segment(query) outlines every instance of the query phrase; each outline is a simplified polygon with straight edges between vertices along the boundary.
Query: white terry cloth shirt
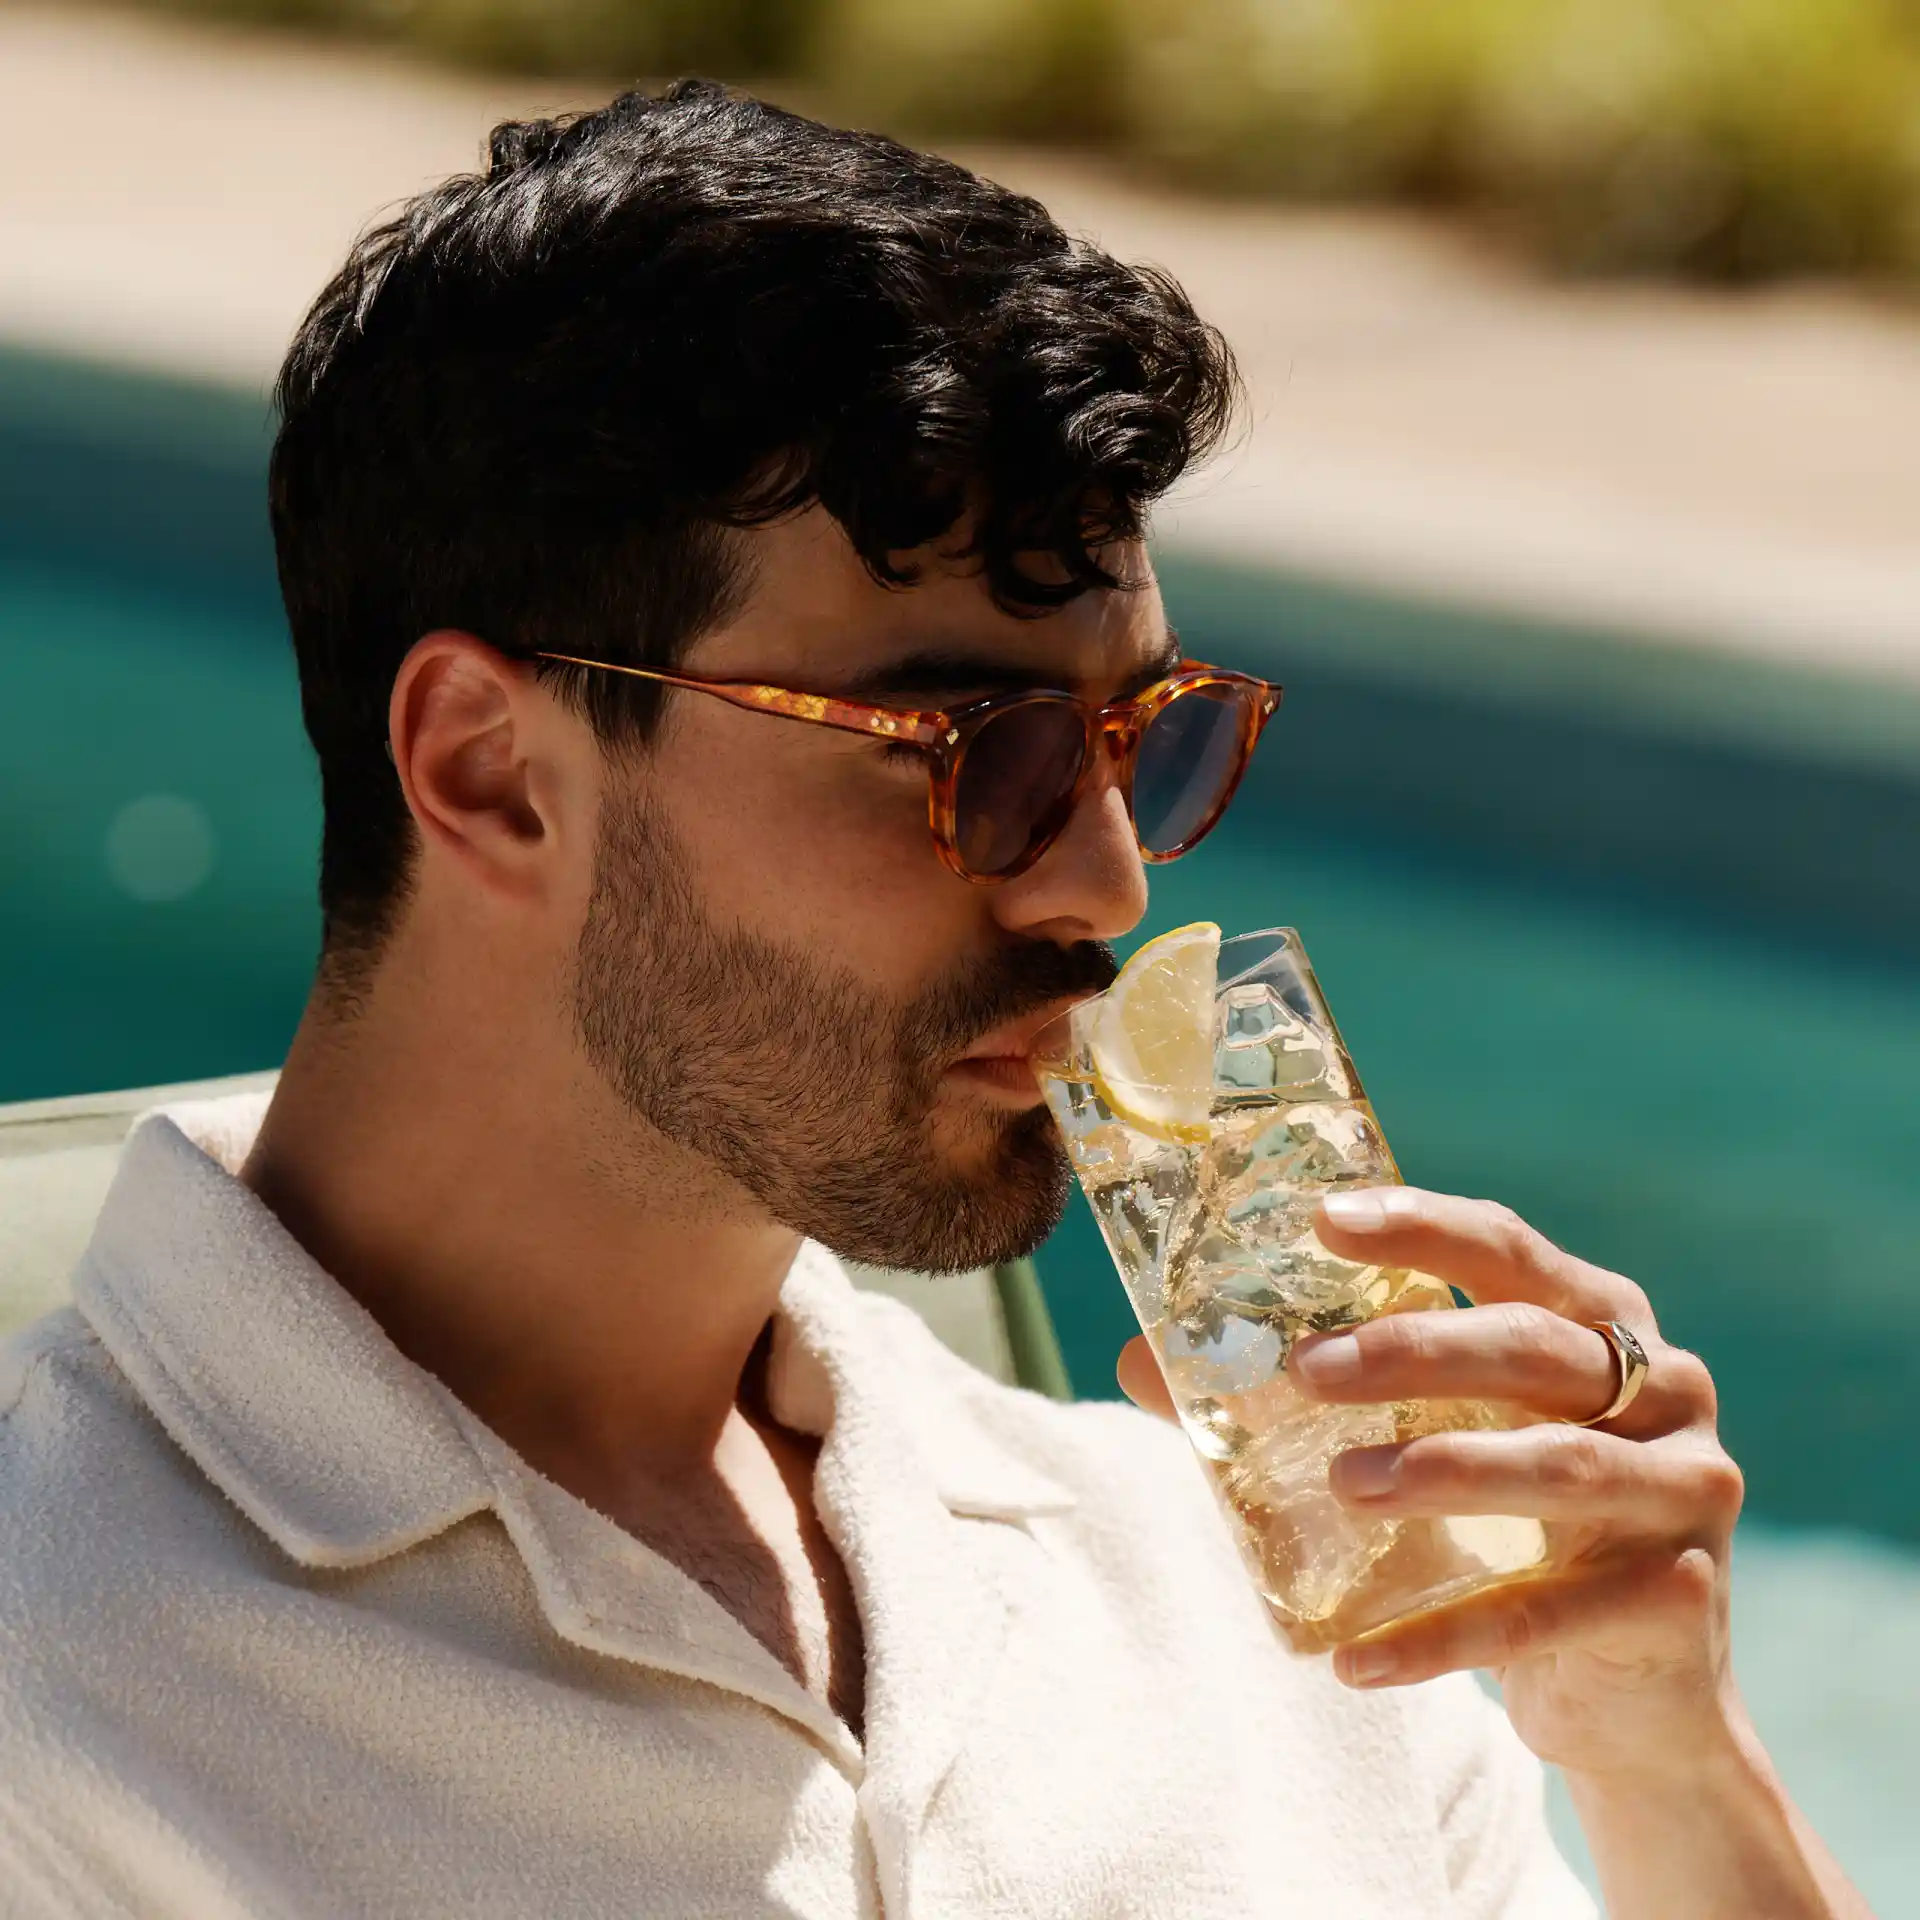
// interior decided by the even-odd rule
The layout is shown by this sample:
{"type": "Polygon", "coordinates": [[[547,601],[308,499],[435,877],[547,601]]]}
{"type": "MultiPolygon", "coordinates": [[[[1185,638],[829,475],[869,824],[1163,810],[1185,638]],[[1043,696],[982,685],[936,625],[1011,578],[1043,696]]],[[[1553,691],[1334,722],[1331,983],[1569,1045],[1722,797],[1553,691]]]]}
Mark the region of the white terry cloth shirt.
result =
{"type": "Polygon", "coordinates": [[[1064,1405],[993,1382],[944,1350],[907,1307],[857,1291],[824,1249],[804,1245],[781,1291],[768,1377],[776,1417],[823,1440],[814,1498],[856,1595],[866,1650],[865,1743],[675,1566],[530,1469],[387,1338],[236,1178],[265,1096],[178,1107],[138,1127],[75,1281],[76,1302],[0,1348],[0,1913],[8,1920],[347,1920],[351,1917],[781,1916],[786,1920],[1106,1916],[1310,1920],[1551,1920],[1594,1913],[1544,1831],[1539,1769],[1469,1678],[1359,1695],[1277,1644],[1187,1444],[1174,1429],[1124,1405],[1064,1405]]]}

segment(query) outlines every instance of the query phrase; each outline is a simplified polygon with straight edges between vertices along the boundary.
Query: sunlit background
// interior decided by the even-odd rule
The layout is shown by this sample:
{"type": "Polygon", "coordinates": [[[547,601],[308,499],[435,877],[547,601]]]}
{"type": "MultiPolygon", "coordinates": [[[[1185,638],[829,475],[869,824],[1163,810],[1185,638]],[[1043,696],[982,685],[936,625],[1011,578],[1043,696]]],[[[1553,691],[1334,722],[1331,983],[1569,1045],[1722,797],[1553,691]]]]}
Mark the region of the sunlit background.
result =
{"type": "MultiPolygon", "coordinates": [[[[1149,933],[1191,918],[1302,929],[1410,1179],[1507,1200],[1564,1243],[1647,1284],[1674,1335],[1710,1359],[1751,1495],[1739,1570],[1739,1665],[1782,1770],[1884,1915],[1920,1914],[1920,1842],[1907,1803],[1920,1763],[1920,1482],[1908,1426],[1920,1401],[1920,0],[741,0],[208,0],[143,8],[0,7],[0,1102],[271,1066],[297,1017],[314,954],[317,808],[264,526],[265,386],[302,307],[372,213],[475,158],[494,119],[591,103],[633,76],[716,71],[800,106],[943,145],[1129,257],[1167,265],[1241,350],[1253,402],[1244,440],[1162,514],[1158,546],[1171,609],[1192,652],[1283,679],[1289,702],[1229,823],[1192,859],[1156,874],[1149,933]]],[[[1039,1262],[1077,1390],[1104,1396],[1129,1311],[1080,1203],[1039,1262]]]]}

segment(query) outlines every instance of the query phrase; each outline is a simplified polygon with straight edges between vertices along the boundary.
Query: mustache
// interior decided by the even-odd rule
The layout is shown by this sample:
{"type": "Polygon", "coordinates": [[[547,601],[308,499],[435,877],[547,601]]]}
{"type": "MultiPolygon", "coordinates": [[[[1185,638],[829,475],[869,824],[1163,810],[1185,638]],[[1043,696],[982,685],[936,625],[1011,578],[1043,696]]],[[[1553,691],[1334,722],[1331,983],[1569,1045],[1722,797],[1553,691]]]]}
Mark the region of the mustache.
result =
{"type": "Polygon", "coordinates": [[[927,991],[910,1004],[903,1019],[902,1056],[924,1063],[930,1073],[994,1029],[1038,1011],[1058,999],[1106,991],[1120,970],[1112,947],[1103,941],[1084,941],[1065,948],[1051,942],[1034,942],[1010,949],[927,991]]]}

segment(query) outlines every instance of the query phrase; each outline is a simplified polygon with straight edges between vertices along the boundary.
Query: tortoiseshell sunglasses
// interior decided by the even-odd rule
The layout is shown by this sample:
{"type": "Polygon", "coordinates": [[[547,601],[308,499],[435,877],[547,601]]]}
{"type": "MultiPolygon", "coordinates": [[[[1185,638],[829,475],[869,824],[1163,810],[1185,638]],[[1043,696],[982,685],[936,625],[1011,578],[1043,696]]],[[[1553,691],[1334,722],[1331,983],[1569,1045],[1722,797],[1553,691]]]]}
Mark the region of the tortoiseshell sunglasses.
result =
{"type": "Polygon", "coordinates": [[[1143,860],[1165,863],[1192,849],[1221,818],[1284,691],[1278,684],[1190,661],[1136,696],[1098,705],[1062,690],[1028,690],[988,696],[945,710],[914,710],[871,705],[748,682],[714,680],[542,651],[536,657],[570,665],[605,670],[719,697],[743,708],[916,746],[930,761],[929,823],[940,858],[953,873],[980,885],[1010,880],[1035,864],[1066,828],[1104,747],[1112,758],[1143,860]]]}

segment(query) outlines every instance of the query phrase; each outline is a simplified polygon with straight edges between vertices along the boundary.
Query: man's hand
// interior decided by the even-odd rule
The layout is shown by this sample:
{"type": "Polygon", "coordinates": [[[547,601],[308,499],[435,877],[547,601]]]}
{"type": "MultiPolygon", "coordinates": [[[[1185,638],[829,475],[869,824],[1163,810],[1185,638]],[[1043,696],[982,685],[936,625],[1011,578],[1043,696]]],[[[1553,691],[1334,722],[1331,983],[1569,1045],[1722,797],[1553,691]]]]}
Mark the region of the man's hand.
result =
{"type": "MultiPolygon", "coordinates": [[[[1564,1767],[1616,1920],[1871,1920],[1866,1905],[1788,1797],[1737,1699],[1728,1656],[1728,1568],[1742,1480],[1715,1437],[1715,1390],[1702,1362],[1662,1341],[1645,1294],[1630,1281],[1572,1258],[1500,1206],[1406,1189],[1376,1189],[1323,1208],[1317,1231],[1329,1251],[1368,1263],[1413,1269],[1444,1279],[1476,1301],[1470,1310],[1385,1315],[1350,1333],[1300,1340],[1288,1365],[1298,1389],[1322,1401],[1367,1404],[1421,1398],[1473,1398],[1507,1403],[1543,1418],[1521,1429],[1440,1434],[1340,1455],[1330,1474],[1336,1496],[1358,1510],[1406,1515],[1521,1514],[1543,1519],[1555,1551],[1551,1575],[1493,1590],[1337,1649],[1335,1670],[1353,1686],[1403,1685],[1458,1668],[1493,1667],[1517,1732],[1537,1754],[1564,1767]],[[1563,1424],[1593,1418],[1614,1400],[1617,1362],[1596,1322],[1619,1321],[1640,1337],[1651,1363],[1640,1393],[1618,1418],[1593,1428],[1563,1424]]],[[[1171,1402],[1146,1340],[1132,1340],[1120,1356],[1120,1385],[1147,1410],[1171,1416],[1171,1402]]]]}
{"type": "MultiPolygon", "coordinates": [[[[1319,1236],[1336,1255],[1433,1274],[1469,1295],[1472,1309],[1382,1316],[1351,1333],[1301,1339],[1288,1364],[1298,1390],[1322,1401],[1365,1404],[1440,1397],[1502,1401],[1542,1418],[1516,1430],[1446,1433],[1340,1455],[1330,1477],[1335,1496],[1358,1511],[1409,1516],[1532,1515],[1548,1523],[1555,1571],[1405,1622],[1336,1651],[1335,1671],[1352,1686],[1404,1685],[1457,1668],[1494,1668],[1517,1732],[1538,1755],[1580,1774],[1682,1770],[1719,1757],[1744,1721],[1733,1693],[1728,1656],[1728,1568],[1743,1481],[1715,1435],[1715,1389],[1701,1360],[1663,1342],[1646,1296],[1633,1282],[1570,1257],[1503,1207],[1398,1187],[1347,1195],[1321,1213],[1319,1236]],[[1615,1420],[1591,1429],[1562,1423],[1588,1419],[1609,1405],[1619,1380],[1614,1349],[1593,1323],[1622,1322],[1644,1342],[1651,1365],[1639,1397],[1615,1420]]],[[[1147,1410],[1172,1415],[1166,1388],[1144,1338],[1124,1349],[1118,1371],[1122,1389],[1147,1410]]]]}

